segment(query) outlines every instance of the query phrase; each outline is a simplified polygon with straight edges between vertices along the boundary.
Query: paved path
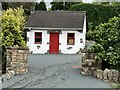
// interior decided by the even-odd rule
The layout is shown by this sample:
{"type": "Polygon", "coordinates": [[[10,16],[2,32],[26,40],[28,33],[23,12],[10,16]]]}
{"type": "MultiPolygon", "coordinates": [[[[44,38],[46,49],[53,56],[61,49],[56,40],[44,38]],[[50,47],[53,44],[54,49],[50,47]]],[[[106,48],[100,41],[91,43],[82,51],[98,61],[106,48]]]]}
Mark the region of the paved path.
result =
{"type": "Polygon", "coordinates": [[[12,78],[5,82],[3,82],[3,88],[9,87],[10,88],[110,88],[110,85],[107,83],[103,81],[97,79],[91,76],[81,76],[80,73],[80,69],[76,68],[73,68],[73,66],[79,66],[81,63],[81,56],[79,55],[61,55],[63,54],[55,55],[47,54],[45,55],[29,55],[29,72],[27,74],[23,75],[18,75],[12,78]]]}

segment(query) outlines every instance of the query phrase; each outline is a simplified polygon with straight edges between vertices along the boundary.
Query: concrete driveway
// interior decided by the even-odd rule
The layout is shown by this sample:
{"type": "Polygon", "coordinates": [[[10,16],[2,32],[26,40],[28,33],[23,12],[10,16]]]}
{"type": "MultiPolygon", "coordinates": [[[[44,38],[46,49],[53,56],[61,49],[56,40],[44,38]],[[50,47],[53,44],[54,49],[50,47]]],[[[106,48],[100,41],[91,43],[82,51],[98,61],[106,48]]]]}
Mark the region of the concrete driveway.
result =
{"type": "Polygon", "coordinates": [[[5,82],[3,82],[3,88],[111,88],[109,84],[103,81],[97,79],[91,76],[81,76],[80,73],[80,69],[78,68],[73,68],[73,66],[80,66],[81,64],[81,56],[77,54],[78,55],[65,55],[61,54],[55,55],[50,54],[46,54],[44,55],[29,55],[29,70],[27,74],[23,75],[17,75],[5,82]]]}

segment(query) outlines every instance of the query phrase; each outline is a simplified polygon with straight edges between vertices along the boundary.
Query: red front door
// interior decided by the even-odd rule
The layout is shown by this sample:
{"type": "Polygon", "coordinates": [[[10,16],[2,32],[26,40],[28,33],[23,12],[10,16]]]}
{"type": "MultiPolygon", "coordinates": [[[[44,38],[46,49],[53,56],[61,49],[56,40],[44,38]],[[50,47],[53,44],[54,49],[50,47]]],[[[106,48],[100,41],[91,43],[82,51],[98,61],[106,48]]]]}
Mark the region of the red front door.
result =
{"type": "Polygon", "coordinates": [[[59,33],[55,33],[53,32],[51,33],[50,34],[50,48],[49,53],[52,54],[58,54],[59,52],[59,33]]]}

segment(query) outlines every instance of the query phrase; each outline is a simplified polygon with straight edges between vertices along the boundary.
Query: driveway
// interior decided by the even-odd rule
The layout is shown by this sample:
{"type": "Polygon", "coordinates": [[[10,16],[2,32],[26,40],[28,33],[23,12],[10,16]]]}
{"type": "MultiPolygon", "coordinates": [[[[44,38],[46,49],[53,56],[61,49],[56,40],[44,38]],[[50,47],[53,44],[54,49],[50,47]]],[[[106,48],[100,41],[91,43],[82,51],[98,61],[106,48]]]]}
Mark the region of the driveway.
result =
{"type": "Polygon", "coordinates": [[[61,54],[55,55],[50,54],[46,54],[44,55],[29,55],[29,70],[27,74],[23,75],[17,75],[5,82],[3,82],[3,88],[37,88],[110,88],[110,85],[107,83],[103,81],[97,79],[91,76],[84,76],[80,75],[80,69],[78,68],[73,68],[73,66],[80,66],[81,64],[81,56],[77,54],[78,55],[65,55],[61,54]]]}

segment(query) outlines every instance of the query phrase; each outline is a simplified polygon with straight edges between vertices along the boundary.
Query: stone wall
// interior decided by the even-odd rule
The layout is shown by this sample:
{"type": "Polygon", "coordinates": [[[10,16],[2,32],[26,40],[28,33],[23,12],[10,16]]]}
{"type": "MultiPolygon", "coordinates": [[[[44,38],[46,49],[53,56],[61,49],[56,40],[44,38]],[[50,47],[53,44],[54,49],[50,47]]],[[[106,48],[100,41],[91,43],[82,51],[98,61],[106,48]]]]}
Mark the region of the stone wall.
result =
{"type": "Polygon", "coordinates": [[[81,74],[84,75],[91,75],[99,79],[109,82],[119,82],[120,80],[120,75],[119,71],[111,69],[112,70],[106,69],[104,71],[100,69],[102,69],[102,62],[100,61],[95,60],[95,54],[93,50],[89,49],[82,49],[81,51],[83,56],[82,57],[82,63],[81,74]]]}
{"type": "Polygon", "coordinates": [[[106,69],[104,71],[99,69],[97,69],[96,77],[99,79],[109,82],[116,82],[116,83],[120,81],[119,78],[120,78],[119,74],[120,74],[118,70],[110,69],[112,70],[106,69]]]}
{"type": "Polygon", "coordinates": [[[95,54],[92,50],[88,49],[84,49],[80,51],[82,51],[82,63],[81,74],[84,75],[91,75],[95,76],[96,72],[97,69],[101,69],[101,62],[99,61],[95,61],[95,54]]]}
{"type": "Polygon", "coordinates": [[[28,69],[28,49],[26,48],[19,48],[13,47],[11,48],[7,48],[7,54],[6,69],[6,73],[11,76],[17,74],[23,74],[27,73],[28,69]]]}

